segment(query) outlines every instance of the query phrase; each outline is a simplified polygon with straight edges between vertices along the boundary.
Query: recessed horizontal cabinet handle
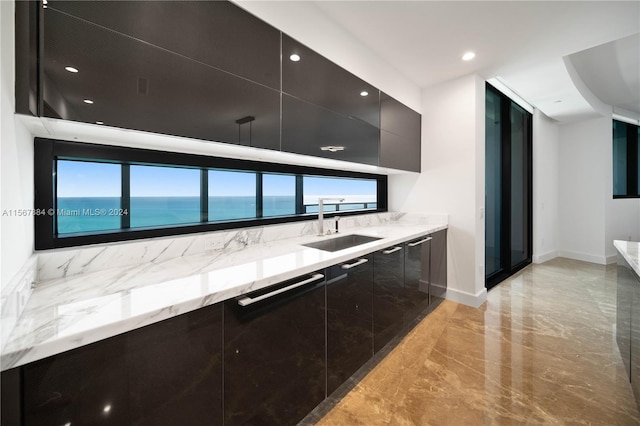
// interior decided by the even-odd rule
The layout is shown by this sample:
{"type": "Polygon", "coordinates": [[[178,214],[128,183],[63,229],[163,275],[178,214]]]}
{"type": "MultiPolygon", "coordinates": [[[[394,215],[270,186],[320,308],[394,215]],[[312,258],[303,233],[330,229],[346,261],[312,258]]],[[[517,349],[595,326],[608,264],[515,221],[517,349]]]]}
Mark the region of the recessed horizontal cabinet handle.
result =
{"type": "Polygon", "coordinates": [[[293,289],[319,280],[324,278],[324,274],[314,274],[308,279],[290,285],[254,298],[248,297],[244,297],[237,300],[239,306],[246,306],[282,293],[293,289]]]}
{"type": "Polygon", "coordinates": [[[368,259],[364,258],[363,258],[351,264],[343,264],[341,267],[341,268],[346,270],[351,269],[355,267],[363,264],[368,262],[368,259]]]}
{"type": "Polygon", "coordinates": [[[432,237],[428,237],[426,238],[412,243],[408,243],[408,246],[413,247],[421,244],[425,242],[433,240],[432,239],[432,237]]]}
{"type": "Polygon", "coordinates": [[[402,247],[398,246],[396,247],[394,247],[394,248],[382,251],[382,253],[386,255],[391,254],[398,251],[402,250],[402,247]]]}

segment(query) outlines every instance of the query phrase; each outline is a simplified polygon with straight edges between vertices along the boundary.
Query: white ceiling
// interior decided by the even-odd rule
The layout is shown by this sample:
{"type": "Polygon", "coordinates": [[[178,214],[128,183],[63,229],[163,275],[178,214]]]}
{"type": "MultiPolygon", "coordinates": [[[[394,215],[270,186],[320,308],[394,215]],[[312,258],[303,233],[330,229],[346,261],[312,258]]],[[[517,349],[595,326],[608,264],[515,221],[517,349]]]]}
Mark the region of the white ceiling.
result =
{"type": "MultiPolygon", "coordinates": [[[[575,87],[563,61],[563,57],[640,33],[640,2],[636,1],[314,1],[317,8],[352,34],[420,87],[426,87],[470,73],[477,73],[487,79],[498,76],[515,92],[549,116],[563,122],[573,121],[595,115],[594,110],[575,87]],[[476,52],[476,59],[464,63],[460,57],[468,50],[476,52]]],[[[619,60],[607,75],[602,67],[588,78],[580,74],[590,89],[594,81],[606,80],[622,75],[638,76],[637,60],[619,60]]],[[[610,89],[601,83],[594,91],[604,102],[609,103],[613,100],[602,93],[610,89]]]]}

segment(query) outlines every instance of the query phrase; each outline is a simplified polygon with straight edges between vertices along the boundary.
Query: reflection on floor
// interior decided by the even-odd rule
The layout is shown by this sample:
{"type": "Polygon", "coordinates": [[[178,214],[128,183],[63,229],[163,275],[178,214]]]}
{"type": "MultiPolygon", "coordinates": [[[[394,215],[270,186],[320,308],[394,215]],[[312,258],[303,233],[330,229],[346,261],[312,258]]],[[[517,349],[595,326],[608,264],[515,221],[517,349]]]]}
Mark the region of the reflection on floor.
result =
{"type": "Polygon", "coordinates": [[[564,259],[556,259],[541,265],[532,265],[490,291],[487,302],[477,309],[446,301],[417,326],[414,330],[320,421],[319,425],[500,425],[506,424],[563,425],[639,425],[640,419],[615,341],[616,265],[607,267],[564,259]]]}

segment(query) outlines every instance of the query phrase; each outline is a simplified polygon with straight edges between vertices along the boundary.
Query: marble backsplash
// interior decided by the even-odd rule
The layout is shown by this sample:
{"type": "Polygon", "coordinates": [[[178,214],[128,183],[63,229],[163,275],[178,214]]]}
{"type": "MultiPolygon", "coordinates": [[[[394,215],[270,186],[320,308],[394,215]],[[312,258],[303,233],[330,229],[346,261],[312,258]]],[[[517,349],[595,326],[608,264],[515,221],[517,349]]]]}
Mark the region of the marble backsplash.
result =
{"type": "MultiPolygon", "coordinates": [[[[249,245],[269,242],[307,235],[316,234],[317,220],[286,224],[229,230],[175,237],[159,238],[128,242],[103,244],[85,247],[43,251],[38,253],[36,281],[41,282],[110,268],[150,262],[157,263],[181,257],[216,251],[233,252],[243,249],[249,245]]],[[[344,233],[354,228],[380,225],[399,221],[415,224],[427,224],[432,221],[446,221],[446,215],[419,215],[387,212],[383,213],[343,217],[340,221],[340,232],[344,233]]],[[[334,219],[325,219],[324,230],[333,229],[334,219]]]]}

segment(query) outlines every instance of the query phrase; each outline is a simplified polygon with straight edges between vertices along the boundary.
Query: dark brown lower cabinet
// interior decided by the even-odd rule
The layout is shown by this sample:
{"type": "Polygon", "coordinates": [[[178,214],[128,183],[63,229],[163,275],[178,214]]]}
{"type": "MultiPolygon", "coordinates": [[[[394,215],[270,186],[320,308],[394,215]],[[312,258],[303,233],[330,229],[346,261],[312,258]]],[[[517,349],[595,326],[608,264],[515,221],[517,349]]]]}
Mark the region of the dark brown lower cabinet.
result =
{"type": "Polygon", "coordinates": [[[404,310],[404,254],[405,250],[402,244],[379,251],[374,254],[374,274],[373,307],[374,352],[376,353],[380,350],[392,339],[402,331],[404,310]]]}
{"type": "Polygon", "coordinates": [[[222,305],[218,304],[185,314],[111,338],[32,363],[23,367],[24,426],[59,425],[213,425],[222,424],[222,305]]]}
{"type": "Polygon", "coordinates": [[[373,255],[370,254],[327,269],[327,396],[333,392],[359,369],[373,354],[373,255]]]}
{"type": "Polygon", "coordinates": [[[326,375],[325,354],[325,280],[322,272],[292,280],[225,302],[224,353],[224,409],[225,425],[294,425],[304,417],[325,398],[326,375]]]}
{"type": "Polygon", "coordinates": [[[430,234],[432,240],[430,241],[429,280],[429,288],[430,304],[444,300],[446,296],[447,286],[447,230],[446,229],[430,234]]]}
{"type": "Polygon", "coordinates": [[[410,325],[428,307],[430,302],[429,297],[430,255],[432,236],[424,236],[405,243],[405,287],[404,310],[404,325],[410,325]]]}

